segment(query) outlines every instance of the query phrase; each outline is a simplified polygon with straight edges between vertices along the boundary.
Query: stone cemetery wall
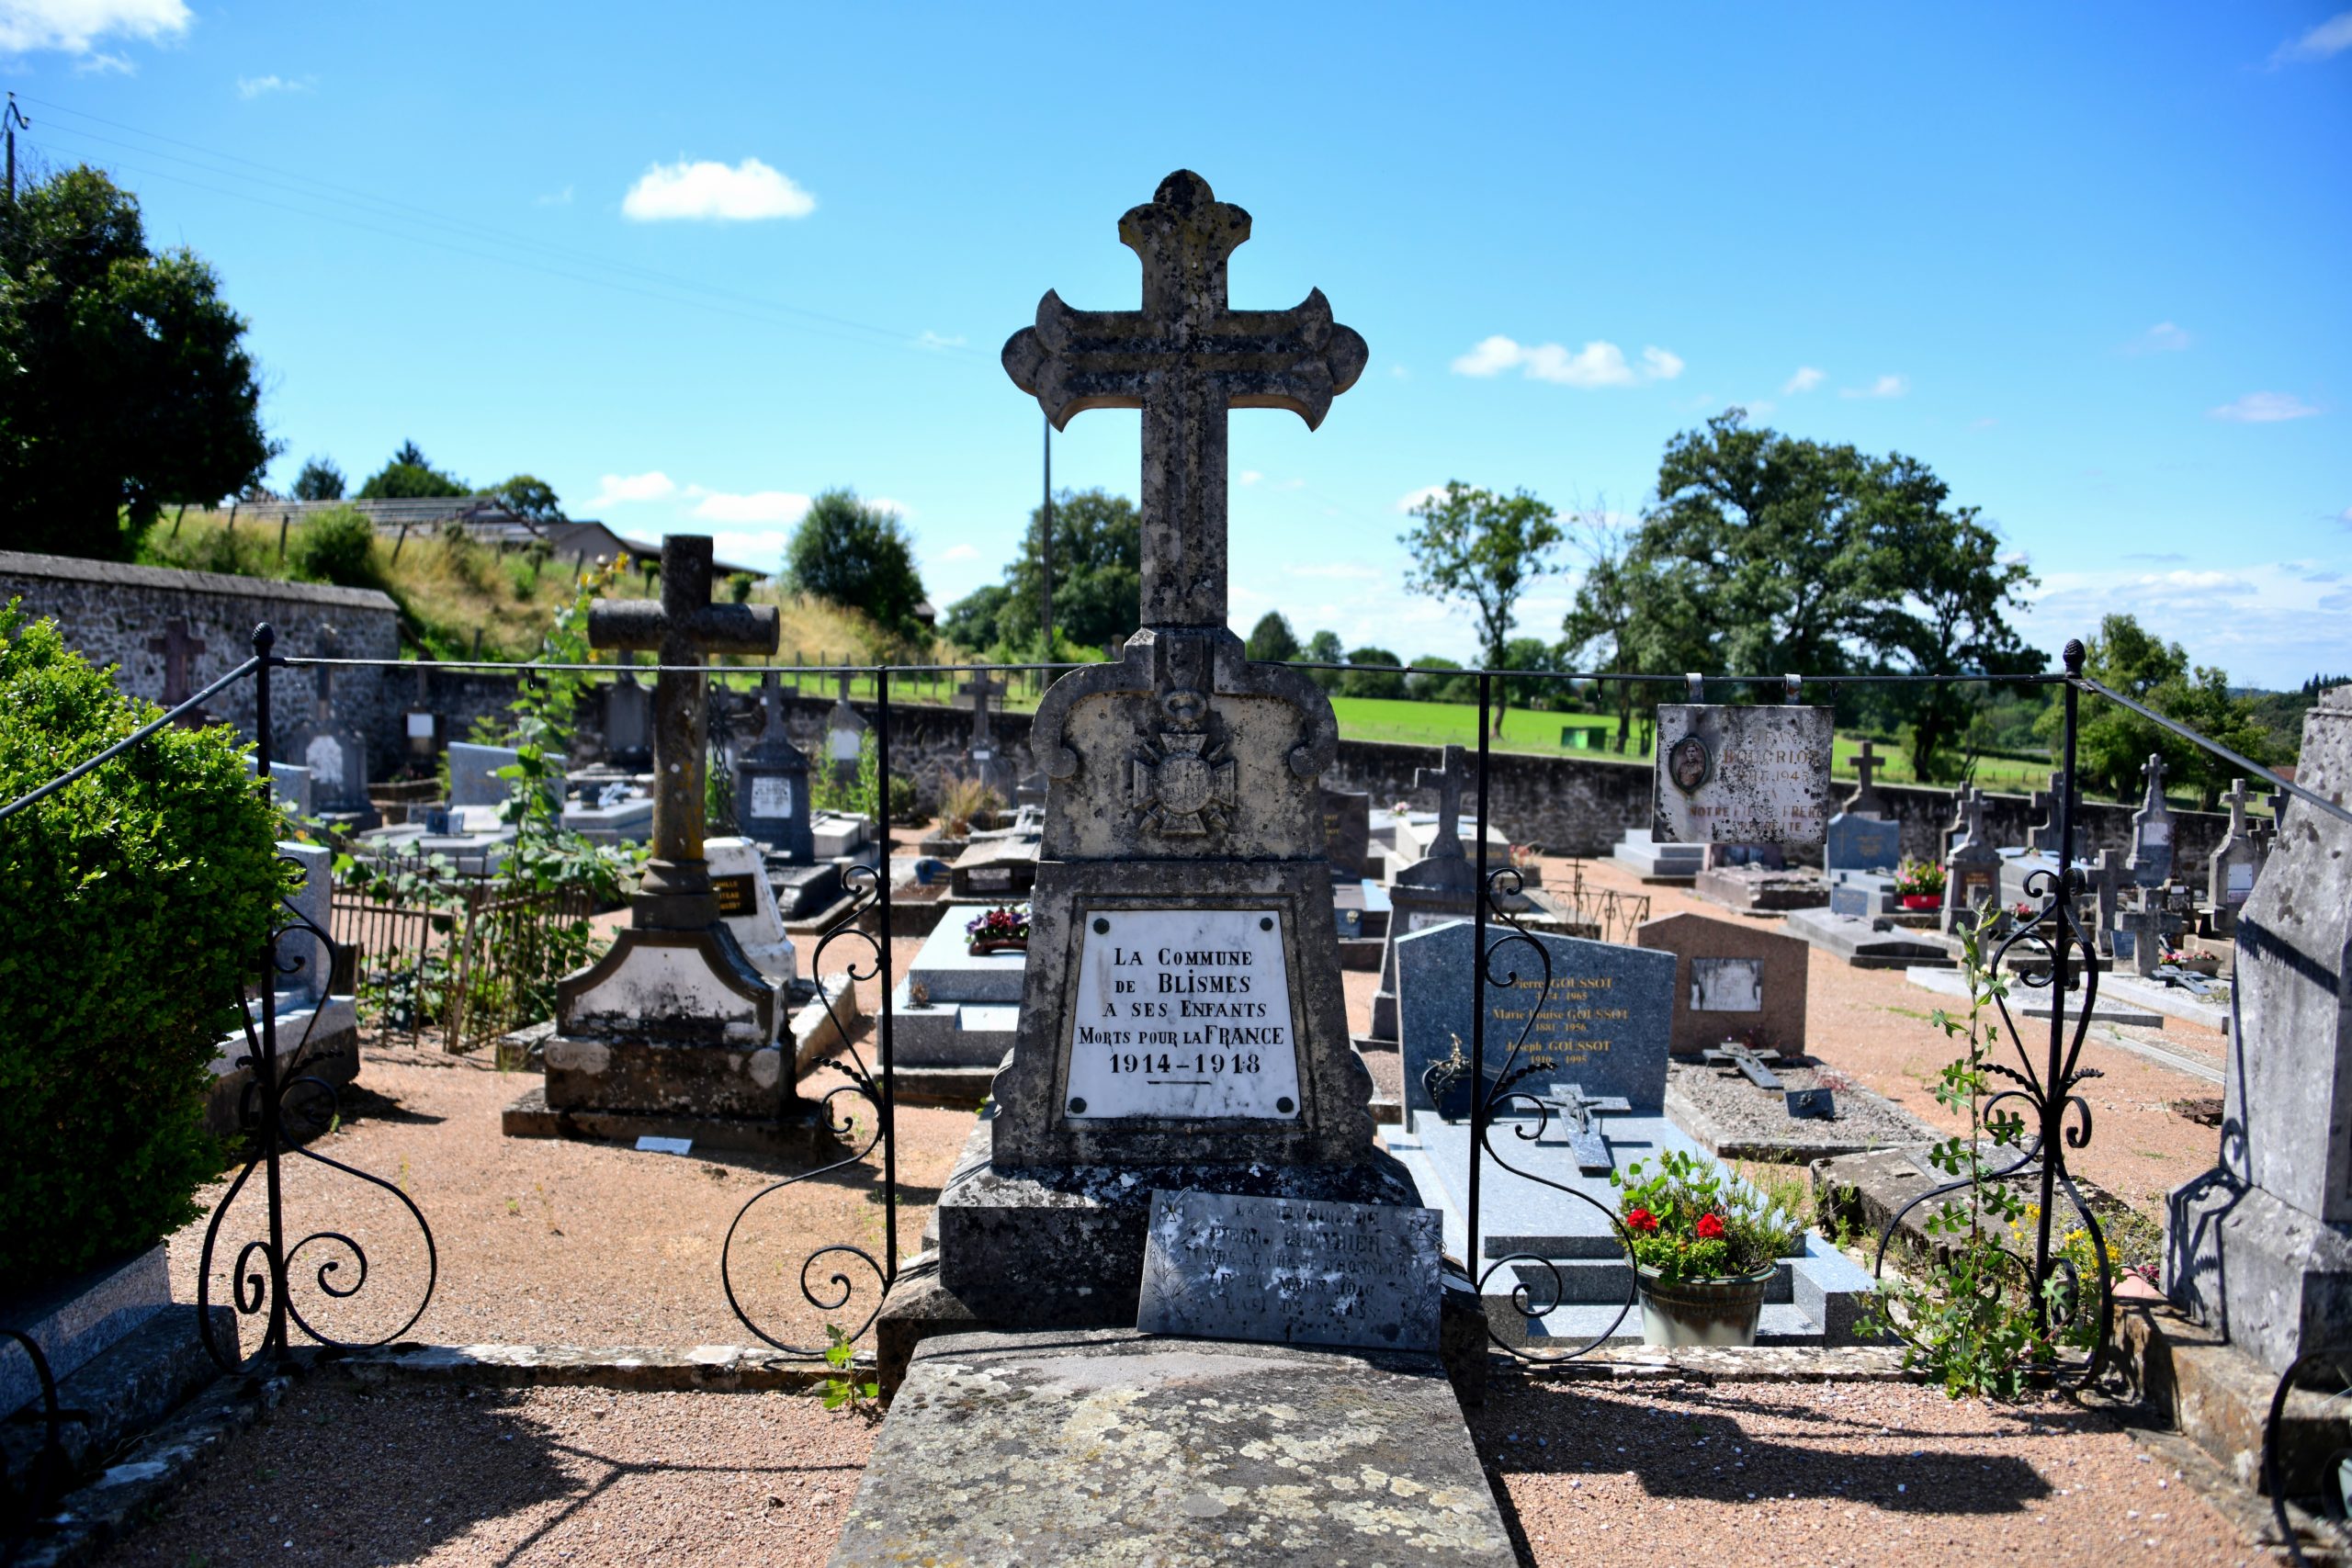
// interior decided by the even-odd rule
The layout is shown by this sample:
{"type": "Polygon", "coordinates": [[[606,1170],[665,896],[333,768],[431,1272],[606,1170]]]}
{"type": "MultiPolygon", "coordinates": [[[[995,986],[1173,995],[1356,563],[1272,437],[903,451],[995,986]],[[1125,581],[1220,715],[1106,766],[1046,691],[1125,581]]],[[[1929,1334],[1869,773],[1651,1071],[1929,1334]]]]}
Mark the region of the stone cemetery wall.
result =
{"type": "MultiPolygon", "coordinates": [[[[1901,853],[1907,859],[1933,859],[1939,855],[1942,835],[1957,813],[1956,792],[1948,789],[1881,784],[1877,789],[1884,800],[1886,814],[1901,823],[1901,853]]],[[[2172,813],[2176,827],[2176,874],[2182,880],[2202,886],[2206,863],[2228,831],[2228,814],[2176,809],[2172,813]]],[[[2139,805],[2085,800],[2078,810],[2075,829],[2077,857],[2093,858],[2108,848],[2129,852],[2132,816],[2139,805]]],[[[1986,794],[1984,817],[1995,846],[2016,846],[2027,843],[2029,829],[2042,818],[2028,795],[1986,794]]],[[[1851,785],[1840,783],[1839,794],[1851,794],[1851,785]]]]}
{"type": "MultiPolygon", "coordinates": [[[[1513,842],[1540,842],[1547,852],[1591,858],[1606,855],[1628,829],[1650,826],[1653,810],[1653,774],[1649,763],[1609,758],[1550,758],[1511,753],[1491,754],[1490,811],[1499,828],[1513,842]]],[[[1370,793],[1374,807],[1387,807],[1402,799],[1430,806],[1412,787],[1415,769],[1434,765],[1440,754],[1436,749],[1342,739],[1336,766],[1322,777],[1326,786],[1370,793]]],[[[1464,792],[1464,845],[1471,841],[1470,819],[1475,811],[1475,794],[1464,792]]]]}
{"type": "MultiPolygon", "coordinates": [[[[56,619],[65,642],[96,664],[115,664],[119,684],[131,694],[160,702],[164,691],[164,658],[148,650],[148,641],[178,616],[206,646],[190,665],[190,690],[199,689],[250,656],[252,631],[266,620],[277,631],[277,649],[287,655],[315,653],[331,626],[343,657],[392,659],[399,652],[397,607],[379,592],[0,551],[0,603],[20,597],[28,615],[56,619]]],[[[370,669],[336,672],[334,701],[338,716],[367,737],[371,779],[396,761],[409,683],[370,669]]],[[[313,679],[309,671],[279,671],[273,690],[273,710],[281,736],[311,714],[313,679]]],[[[253,683],[241,682],[208,702],[209,711],[250,737],[254,728],[253,683]]]]}

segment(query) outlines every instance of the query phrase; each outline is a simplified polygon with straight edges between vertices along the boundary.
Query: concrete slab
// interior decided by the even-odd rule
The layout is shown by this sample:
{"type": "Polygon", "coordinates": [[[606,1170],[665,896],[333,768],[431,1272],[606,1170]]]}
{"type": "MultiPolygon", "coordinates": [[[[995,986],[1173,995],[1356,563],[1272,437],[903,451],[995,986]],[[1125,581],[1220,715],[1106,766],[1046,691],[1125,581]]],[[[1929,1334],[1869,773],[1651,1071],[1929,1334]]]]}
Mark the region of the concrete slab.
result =
{"type": "Polygon", "coordinates": [[[1023,952],[976,956],[967,951],[966,918],[944,919],[927,938],[907,972],[910,981],[925,988],[928,1003],[1020,1003],[1027,957],[1023,952]]]}
{"type": "Polygon", "coordinates": [[[1908,930],[1883,915],[1869,918],[1839,915],[1826,908],[1796,910],[1787,917],[1786,931],[1845,961],[1851,966],[1863,968],[1951,967],[1955,962],[1947,948],[1927,932],[1908,930]]]}
{"type": "MultiPolygon", "coordinates": [[[[2092,1021],[2138,1027],[2161,1028],[2165,1016],[2147,1008],[2112,999],[2104,978],[2092,1011],[2092,1021]]],[[[1905,970],[1907,982],[1944,997],[1964,1000],[1968,994],[1966,981],[1956,970],[1914,966],[1905,970]]],[[[2013,1018],[2049,1020],[2053,1015],[2047,990],[2030,987],[2012,977],[2007,1003],[2013,1018]]],[[[2079,1017],[2082,991],[2077,987],[2069,993],[2068,1018],[2079,1017]]]]}
{"type": "Polygon", "coordinates": [[[935,1562],[965,1568],[1131,1563],[1179,1568],[1215,1564],[1381,1563],[1393,1568],[1510,1568],[1510,1540],[1438,1358],[1164,1338],[1114,1329],[1058,1333],[945,1335],[920,1346],[891,1408],[831,1561],[833,1568],[935,1562]]]}

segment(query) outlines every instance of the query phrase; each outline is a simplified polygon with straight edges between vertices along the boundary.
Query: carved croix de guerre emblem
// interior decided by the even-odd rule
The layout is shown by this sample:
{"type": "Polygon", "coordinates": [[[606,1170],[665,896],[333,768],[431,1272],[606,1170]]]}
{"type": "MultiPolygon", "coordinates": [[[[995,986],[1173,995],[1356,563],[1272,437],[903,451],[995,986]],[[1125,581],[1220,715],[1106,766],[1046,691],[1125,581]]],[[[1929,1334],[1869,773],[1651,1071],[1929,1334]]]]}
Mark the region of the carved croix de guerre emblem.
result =
{"type": "Polygon", "coordinates": [[[1129,795],[1146,829],[1171,837],[1199,836],[1222,829],[1237,803],[1236,763],[1200,725],[1207,708],[1206,699],[1197,691],[1179,690],[1163,696],[1161,705],[1179,727],[1148,735],[1131,761],[1129,795]]]}

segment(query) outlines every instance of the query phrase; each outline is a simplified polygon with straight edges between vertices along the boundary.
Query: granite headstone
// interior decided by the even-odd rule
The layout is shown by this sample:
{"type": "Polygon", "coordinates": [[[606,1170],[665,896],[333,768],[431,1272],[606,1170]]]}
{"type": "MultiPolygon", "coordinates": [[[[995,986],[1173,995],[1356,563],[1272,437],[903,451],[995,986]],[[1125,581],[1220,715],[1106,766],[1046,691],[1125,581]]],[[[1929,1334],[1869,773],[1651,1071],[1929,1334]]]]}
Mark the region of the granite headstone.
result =
{"type": "Polygon", "coordinates": [[[1432,1208],[1239,1196],[1196,1190],[1156,1190],[1152,1200],[1136,1325],[1144,1332],[1243,1341],[1336,1346],[1354,1348],[1434,1351],[1438,1347],[1442,1214],[1432,1208]]]}

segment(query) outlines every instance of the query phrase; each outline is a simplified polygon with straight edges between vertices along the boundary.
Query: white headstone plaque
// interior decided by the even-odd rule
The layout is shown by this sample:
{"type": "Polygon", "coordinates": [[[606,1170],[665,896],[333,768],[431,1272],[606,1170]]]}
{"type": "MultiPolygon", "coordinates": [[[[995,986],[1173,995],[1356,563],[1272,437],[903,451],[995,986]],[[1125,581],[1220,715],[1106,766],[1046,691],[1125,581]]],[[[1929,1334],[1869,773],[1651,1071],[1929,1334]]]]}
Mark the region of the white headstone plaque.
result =
{"type": "Polygon", "coordinates": [[[1066,1113],[1074,1120],[1136,1118],[1209,1119],[1219,1118],[1295,1119],[1299,1114],[1296,1045],[1280,910],[1269,908],[1160,908],[1090,911],[1083,916],[1078,988],[1073,1001],[1066,1113]]]}
{"type": "Polygon", "coordinates": [[[347,784],[345,753],[342,742],[333,734],[320,734],[311,739],[305,750],[305,763],[315,778],[325,784],[331,795],[338,798],[347,784]]]}
{"type": "Polygon", "coordinates": [[[1821,846],[1831,808],[1832,710],[1826,707],[1787,705],[1661,705],[1657,710],[1655,835],[1656,841],[1781,845],[1787,853],[1800,855],[1821,846]]]}
{"type": "Polygon", "coordinates": [[[793,782],[790,777],[772,774],[753,775],[751,784],[751,816],[759,818],[787,818],[793,814],[794,797],[793,782]]]}

